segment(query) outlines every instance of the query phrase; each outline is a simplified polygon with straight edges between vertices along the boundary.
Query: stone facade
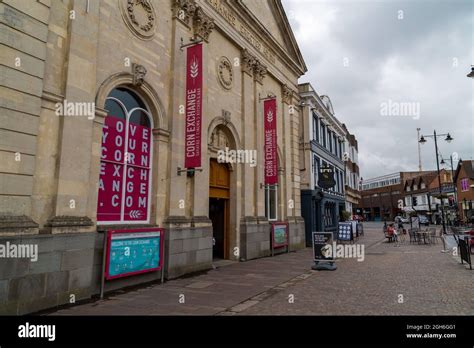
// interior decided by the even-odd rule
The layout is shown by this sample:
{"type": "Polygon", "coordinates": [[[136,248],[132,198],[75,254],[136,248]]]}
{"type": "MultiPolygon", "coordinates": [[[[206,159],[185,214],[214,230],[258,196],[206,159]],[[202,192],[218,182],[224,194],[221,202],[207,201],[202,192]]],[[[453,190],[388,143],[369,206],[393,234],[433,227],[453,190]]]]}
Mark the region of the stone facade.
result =
{"type": "MultiPolygon", "coordinates": [[[[279,163],[278,220],[289,222],[291,249],[304,247],[304,223],[301,217],[299,139],[300,113],[297,81],[306,68],[280,1],[171,0],[38,1],[4,0],[0,4],[2,56],[0,131],[0,213],[0,242],[38,244],[40,256],[37,263],[11,259],[11,266],[0,267],[0,313],[28,313],[68,302],[72,293],[77,300],[99,293],[104,230],[159,226],[165,228],[165,276],[169,278],[212,268],[212,225],[209,215],[209,187],[210,161],[223,146],[213,144],[213,136],[219,129],[231,149],[257,149],[257,159],[263,158],[263,99],[273,95],[277,101],[278,119],[277,127],[279,163]],[[152,118],[153,147],[150,222],[143,225],[120,225],[104,226],[97,222],[97,211],[102,135],[107,114],[106,99],[118,86],[133,91],[143,102],[152,118]],[[203,42],[204,77],[202,131],[202,169],[191,176],[178,172],[183,167],[185,119],[180,111],[185,101],[186,69],[186,45],[203,42]],[[58,106],[67,102],[94,106],[91,116],[58,116],[58,106]]],[[[228,259],[245,260],[270,255],[270,225],[265,213],[263,159],[255,167],[243,164],[230,165],[230,185],[228,239],[228,259]]],[[[159,279],[159,274],[148,274],[106,283],[107,290],[159,279]]]]}

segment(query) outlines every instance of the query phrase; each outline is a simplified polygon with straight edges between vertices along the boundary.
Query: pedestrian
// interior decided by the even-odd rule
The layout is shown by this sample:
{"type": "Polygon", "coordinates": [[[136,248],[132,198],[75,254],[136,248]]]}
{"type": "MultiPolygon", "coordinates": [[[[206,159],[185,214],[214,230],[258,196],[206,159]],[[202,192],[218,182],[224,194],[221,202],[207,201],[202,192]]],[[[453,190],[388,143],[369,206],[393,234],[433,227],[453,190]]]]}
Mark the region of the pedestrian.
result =
{"type": "Polygon", "coordinates": [[[395,228],[393,223],[392,222],[389,226],[389,235],[390,233],[392,235],[392,239],[395,243],[394,247],[395,246],[399,246],[399,242],[398,233],[397,229],[395,228]]]}

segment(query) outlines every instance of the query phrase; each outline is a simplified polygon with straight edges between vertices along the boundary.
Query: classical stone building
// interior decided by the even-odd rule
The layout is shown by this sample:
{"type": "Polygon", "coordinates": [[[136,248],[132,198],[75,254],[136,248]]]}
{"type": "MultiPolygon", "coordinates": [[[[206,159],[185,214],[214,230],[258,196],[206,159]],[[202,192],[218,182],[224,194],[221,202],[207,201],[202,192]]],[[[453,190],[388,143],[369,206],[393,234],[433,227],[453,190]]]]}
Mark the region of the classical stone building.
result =
{"type": "MultiPolygon", "coordinates": [[[[270,220],[288,222],[290,249],[305,247],[304,224],[300,209],[299,109],[298,78],[305,73],[306,67],[280,1],[222,0],[108,0],[100,1],[78,0],[5,0],[0,3],[1,31],[0,168],[0,243],[39,245],[39,257],[37,263],[26,259],[5,259],[0,263],[0,313],[27,313],[69,302],[72,294],[78,300],[98,293],[101,277],[104,231],[159,226],[165,229],[165,276],[169,278],[212,268],[213,257],[242,261],[270,255],[270,220]],[[272,185],[266,184],[264,106],[269,99],[275,103],[277,179],[272,185]],[[219,150],[256,150],[256,161],[249,164],[232,161],[218,161],[219,150]],[[189,87],[191,82],[200,83],[199,93],[189,87]],[[197,164],[191,165],[187,161],[192,155],[197,164]]],[[[156,272],[105,283],[105,291],[160,278],[156,272]]]]}

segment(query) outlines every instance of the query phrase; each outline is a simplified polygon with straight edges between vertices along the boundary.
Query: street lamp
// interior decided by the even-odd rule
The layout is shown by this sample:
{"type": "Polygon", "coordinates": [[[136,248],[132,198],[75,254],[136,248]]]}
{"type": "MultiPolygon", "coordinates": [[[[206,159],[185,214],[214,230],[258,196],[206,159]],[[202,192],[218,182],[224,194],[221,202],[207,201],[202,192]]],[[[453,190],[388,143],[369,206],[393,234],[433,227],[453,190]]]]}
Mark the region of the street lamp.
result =
{"type": "Polygon", "coordinates": [[[472,78],[474,78],[474,66],[471,66],[471,71],[467,76],[467,77],[472,78]]]}
{"type": "Polygon", "coordinates": [[[443,229],[443,233],[446,234],[446,227],[444,213],[444,207],[442,193],[442,188],[440,172],[439,164],[440,164],[438,152],[437,138],[439,137],[446,136],[445,140],[449,143],[453,140],[453,139],[449,133],[447,134],[437,134],[435,129],[432,135],[422,135],[419,141],[419,143],[423,144],[427,142],[425,138],[429,138],[430,137],[434,138],[435,148],[437,171],[439,186],[439,193],[441,204],[441,213],[443,229]]]}
{"type": "MultiPolygon", "coordinates": [[[[452,181],[454,193],[454,201],[456,209],[457,211],[458,209],[458,196],[456,183],[454,177],[454,172],[453,157],[454,156],[450,155],[450,163],[451,169],[452,181]]],[[[443,157],[441,156],[442,159],[441,160],[440,164],[443,165],[447,164],[443,157]]]]}

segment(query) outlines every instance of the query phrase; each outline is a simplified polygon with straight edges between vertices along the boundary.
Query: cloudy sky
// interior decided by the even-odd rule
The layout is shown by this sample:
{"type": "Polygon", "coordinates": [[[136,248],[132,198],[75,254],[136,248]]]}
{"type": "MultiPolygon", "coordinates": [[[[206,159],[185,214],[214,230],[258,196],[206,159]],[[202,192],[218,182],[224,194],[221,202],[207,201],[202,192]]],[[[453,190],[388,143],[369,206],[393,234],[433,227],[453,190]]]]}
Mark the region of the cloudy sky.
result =
{"type": "MultiPolygon", "coordinates": [[[[299,82],[310,82],[320,95],[325,94],[330,96],[336,115],[358,139],[361,176],[367,179],[376,176],[401,171],[418,170],[417,128],[421,128],[421,134],[433,134],[434,128],[439,133],[450,133],[455,140],[450,144],[439,138],[440,153],[447,158],[455,152],[462,159],[474,159],[474,80],[466,77],[474,61],[473,50],[474,14],[471,0],[416,1],[282,0],[309,71],[299,82]],[[411,106],[411,109],[397,110],[401,106],[411,106]]],[[[427,138],[427,143],[422,146],[422,164],[424,170],[436,168],[434,141],[427,138]]]]}

